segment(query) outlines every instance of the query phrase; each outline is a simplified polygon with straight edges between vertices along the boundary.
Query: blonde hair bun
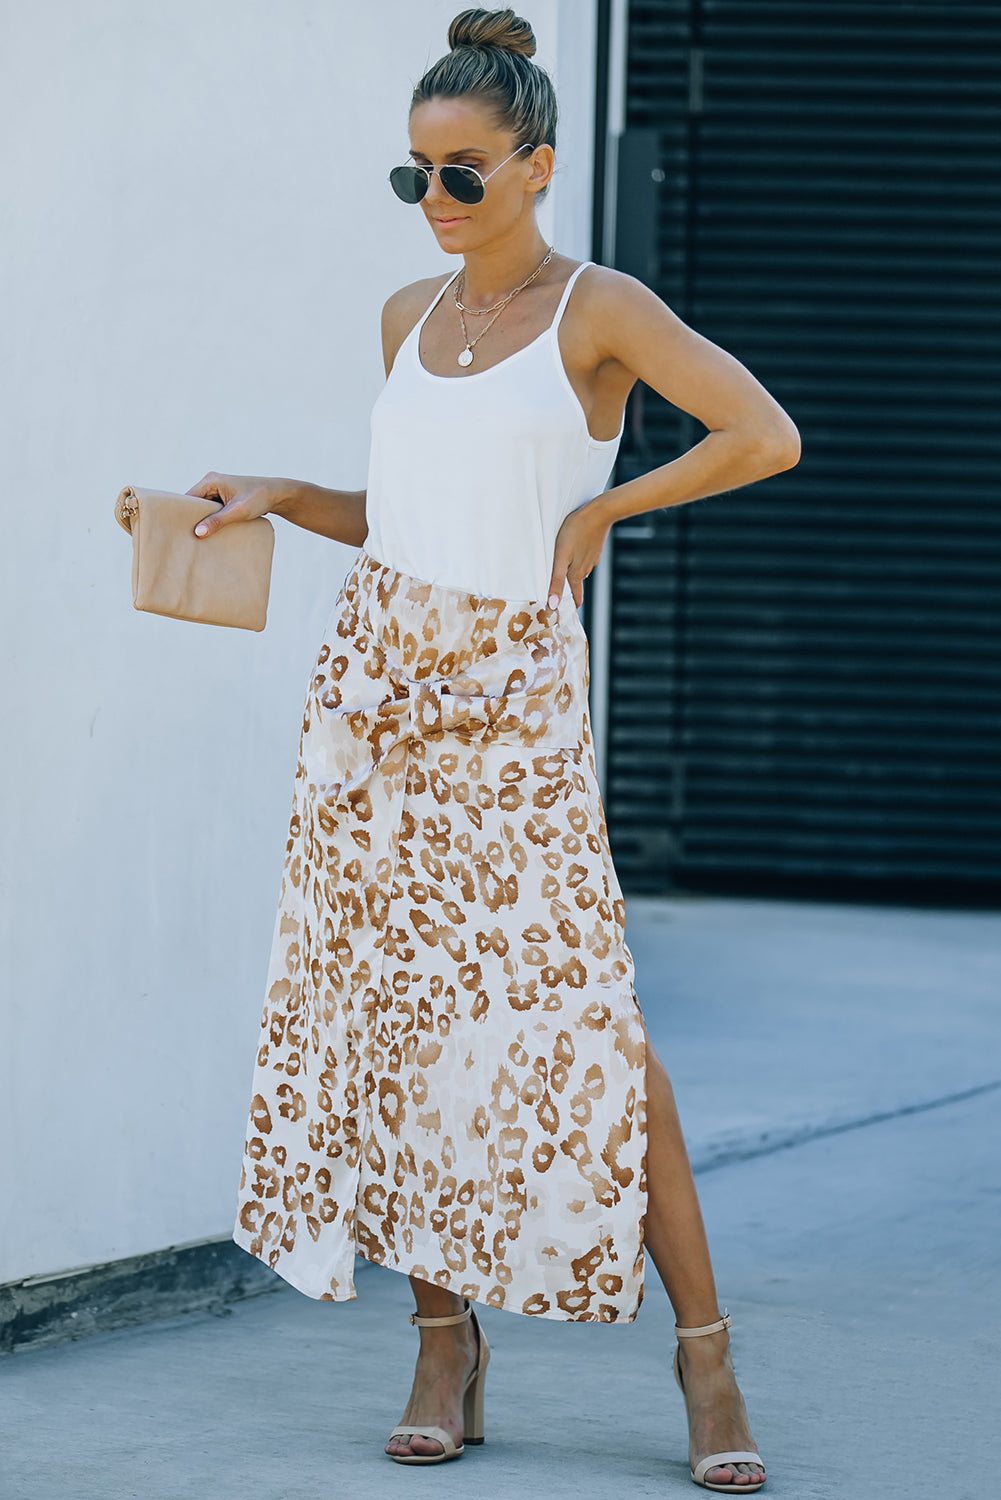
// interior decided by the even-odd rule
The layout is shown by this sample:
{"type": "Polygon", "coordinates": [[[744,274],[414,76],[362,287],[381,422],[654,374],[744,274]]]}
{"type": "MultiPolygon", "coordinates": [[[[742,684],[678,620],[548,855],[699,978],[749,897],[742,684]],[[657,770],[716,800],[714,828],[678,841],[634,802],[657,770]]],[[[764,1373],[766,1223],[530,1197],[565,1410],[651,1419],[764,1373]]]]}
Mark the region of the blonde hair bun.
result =
{"type": "Polygon", "coordinates": [[[457,15],[450,24],[448,35],[449,48],[453,51],[461,47],[492,48],[532,58],[538,49],[531,25],[509,8],[493,11],[471,7],[457,15]]]}

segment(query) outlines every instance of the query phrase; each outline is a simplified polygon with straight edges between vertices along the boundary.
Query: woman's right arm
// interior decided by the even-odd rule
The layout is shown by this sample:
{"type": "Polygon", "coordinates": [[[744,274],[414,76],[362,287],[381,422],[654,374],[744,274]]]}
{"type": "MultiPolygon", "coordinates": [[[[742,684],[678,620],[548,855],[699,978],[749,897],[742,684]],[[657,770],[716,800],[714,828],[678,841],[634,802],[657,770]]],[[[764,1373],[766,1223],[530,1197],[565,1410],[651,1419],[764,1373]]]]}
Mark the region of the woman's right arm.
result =
{"type": "Polygon", "coordinates": [[[196,536],[209,536],[231,522],[250,520],[268,514],[279,515],[298,526],[350,546],[361,547],[367,535],[365,508],[366,490],[351,492],[325,488],[307,481],[210,473],[185,493],[202,498],[222,500],[224,507],[201,522],[195,530],[196,536]]]}

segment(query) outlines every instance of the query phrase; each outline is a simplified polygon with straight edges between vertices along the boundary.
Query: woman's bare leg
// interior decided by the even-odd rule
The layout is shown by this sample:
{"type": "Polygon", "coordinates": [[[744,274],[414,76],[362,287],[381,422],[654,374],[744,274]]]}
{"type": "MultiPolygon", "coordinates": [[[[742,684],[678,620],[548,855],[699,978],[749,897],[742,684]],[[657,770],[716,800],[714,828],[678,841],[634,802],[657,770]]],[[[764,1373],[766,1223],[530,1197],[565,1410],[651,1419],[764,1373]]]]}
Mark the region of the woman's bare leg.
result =
{"type": "MultiPolygon", "coordinates": [[[[449,1432],[458,1447],[463,1443],[463,1391],[477,1361],[477,1342],[471,1319],[460,1324],[439,1328],[420,1328],[420,1347],[411,1396],[400,1425],[426,1424],[441,1427],[449,1432]]],[[[465,1306],[463,1297],[411,1276],[418,1315],[428,1317],[450,1316],[462,1312],[465,1306]]],[[[388,1454],[427,1456],[443,1453],[443,1446],[438,1440],[415,1435],[408,1437],[401,1436],[385,1446],[388,1454]]]]}
{"type": "MultiPolygon", "coordinates": [[[[697,1327],[717,1321],[721,1317],[703,1218],[669,1078],[647,1035],[647,1173],[648,1199],[644,1245],[666,1288],[679,1327],[697,1327]]],[[[714,1334],[681,1341],[680,1361],[689,1418],[690,1440],[689,1456],[692,1467],[710,1453],[737,1450],[757,1451],[750,1433],[745,1406],[734,1377],[727,1329],[714,1334]]],[[[741,1463],[712,1468],[706,1476],[711,1483],[742,1483],[761,1480],[764,1466],[741,1463]]]]}
{"type": "MultiPolygon", "coordinates": [[[[668,1075],[647,1036],[647,1051],[648,1205],[645,1226],[645,1248],[662,1279],[680,1326],[691,1327],[718,1321],[719,1306],[706,1235],[691,1168],[668,1075]]],[[[729,1334],[725,1331],[682,1343],[681,1359],[690,1429],[690,1462],[693,1466],[710,1452],[743,1449],[756,1451],[729,1356],[729,1334]]],[[[471,1321],[449,1327],[420,1329],[421,1343],[411,1397],[401,1423],[443,1426],[459,1444],[463,1436],[462,1393],[478,1356],[471,1321]]],[[[418,1314],[435,1318],[463,1311],[462,1297],[411,1276],[418,1314]]],[[[408,1442],[400,1438],[386,1445],[386,1453],[433,1455],[443,1451],[440,1442],[415,1435],[408,1442]]],[[[742,1464],[711,1469],[707,1477],[715,1484],[762,1478],[763,1467],[742,1464]]]]}

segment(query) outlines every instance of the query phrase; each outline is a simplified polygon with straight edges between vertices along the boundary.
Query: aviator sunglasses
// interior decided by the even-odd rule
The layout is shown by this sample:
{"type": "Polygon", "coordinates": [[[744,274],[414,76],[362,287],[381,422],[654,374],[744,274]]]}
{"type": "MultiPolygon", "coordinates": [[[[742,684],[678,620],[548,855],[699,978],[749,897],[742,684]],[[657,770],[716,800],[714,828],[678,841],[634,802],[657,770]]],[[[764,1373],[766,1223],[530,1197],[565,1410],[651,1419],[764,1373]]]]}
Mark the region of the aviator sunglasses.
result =
{"type": "Polygon", "coordinates": [[[389,180],[397,196],[405,203],[416,204],[425,196],[429,188],[432,174],[437,172],[441,186],[448,195],[462,204],[471,205],[481,202],[485,193],[485,183],[504,165],[527,146],[522,145],[485,177],[471,167],[459,165],[444,165],[437,168],[408,163],[394,168],[389,175],[389,180]]]}

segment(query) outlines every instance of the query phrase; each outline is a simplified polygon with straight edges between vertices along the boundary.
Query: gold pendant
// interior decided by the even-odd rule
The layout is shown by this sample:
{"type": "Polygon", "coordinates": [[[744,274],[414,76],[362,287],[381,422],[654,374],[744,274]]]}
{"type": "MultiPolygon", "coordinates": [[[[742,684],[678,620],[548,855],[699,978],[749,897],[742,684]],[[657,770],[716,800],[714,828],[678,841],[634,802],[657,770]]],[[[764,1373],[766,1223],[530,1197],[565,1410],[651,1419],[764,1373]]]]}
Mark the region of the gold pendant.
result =
{"type": "Polygon", "coordinates": [[[467,367],[473,362],[473,354],[471,348],[467,346],[457,357],[458,364],[463,367],[467,367]]]}

